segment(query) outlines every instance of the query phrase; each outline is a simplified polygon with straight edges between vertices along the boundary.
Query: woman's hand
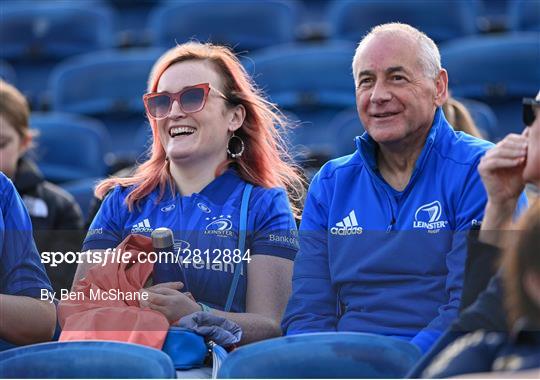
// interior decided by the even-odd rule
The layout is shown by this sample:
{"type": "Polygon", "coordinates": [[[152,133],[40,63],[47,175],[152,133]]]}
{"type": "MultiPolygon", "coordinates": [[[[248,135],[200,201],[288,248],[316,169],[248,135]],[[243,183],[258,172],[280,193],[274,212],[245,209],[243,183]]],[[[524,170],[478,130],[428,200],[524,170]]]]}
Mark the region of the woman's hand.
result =
{"type": "Polygon", "coordinates": [[[176,322],[184,316],[201,310],[200,306],[195,301],[190,293],[181,293],[179,290],[183,288],[183,284],[180,282],[170,282],[168,283],[163,283],[141,290],[148,293],[148,300],[140,302],[140,307],[144,308],[146,307],[161,312],[168,320],[171,324],[176,322]]]}
{"type": "Polygon", "coordinates": [[[488,202],[498,205],[516,201],[523,190],[525,185],[522,175],[525,166],[527,153],[527,149],[528,127],[524,131],[521,135],[515,134],[509,134],[493,148],[487,152],[481,160],[478,169],[487,192],[488,198],[488,202]]]}

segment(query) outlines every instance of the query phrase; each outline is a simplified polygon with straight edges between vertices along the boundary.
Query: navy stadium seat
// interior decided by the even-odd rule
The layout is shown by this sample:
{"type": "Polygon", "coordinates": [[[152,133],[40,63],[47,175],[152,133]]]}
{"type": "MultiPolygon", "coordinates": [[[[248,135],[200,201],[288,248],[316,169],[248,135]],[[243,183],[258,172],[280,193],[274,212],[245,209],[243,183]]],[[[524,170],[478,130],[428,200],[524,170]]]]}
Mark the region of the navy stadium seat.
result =
{"type": "Polygon", "coordinates": [[[109,9],[100,3],[86,2],[65,2],[21,1],[2,4],[2,20],[0,24],[0,58],[7,60],[16,68],[18,75],[18,86],[29,99],[34,108],[39,107],[43,101],[48,75],[54,64],[67,57],[112,46],[113,40],[112,14],[109,9]]]}
{"type": "Polygon", "coordinates": [[[52,96],[52,108],[56,111],[78,113],[94,117],[104,122],[112,137],[112,142],[111,146],[115,154],[125,157],[132,157],[137,153],[133,143],[133,136],[138,127],[146,120],[142,97],[146,90],[147,81],[152,67],[163,51],[154,49],[142,49],[126,51],[104,51],[75,57],[57,66],[51,74],[50,85],[52,96]]]}
{"type": "Polygon", "coordinates": [[[214,0],[208,0],[188,1],[173,1],[158,8],[151,14],[149,22],[149,29],[154,35],[154,45],[169,48],[177,43],[181,44],[193,38],[203,42],[210,42],[229,45],[238,51],[256,49],[294,41],[295,36],[294,32],[298,22],[298,5],[296,1],[271,0],[264,1],[214,0]]]}
{"type": "Polygon", "coordinates": [[[454,41],[448,44],[441,50],[442,64],[448,71],[449,77],[449,86],[454,96],[475,99],[483,102],[489,105],[497,117],[497,127],[495,133],[495,139],[500,138],[511,132],[519,133],[524,127],[521,120],[521,97],[534,97],[540,87],[540,33],[529,32],[498,36],[487,36],[466,38],[454,41]]]}
{"type": "Polygon", "coordinates": [[[175,372],[172,361],[164,352],[141,345],[106,341],[86,341],[82,342],[53,342],[31,345],[0,352],[0,378],[175,378],[175,372]]]}
{"type": "Polygon", "coordinates": [[[496,138],[497,130],[497,118],[495,114],[491,108],[486,104],[479,101],[474,100],[470,99],[457,99],[466,107],[470,114],[476,126],[480,131],[484,139],[492,141],[496,138]]]}
{"type": "Polygon", "coordinates": [[[289,135],[293,147],[299,145],[307,147],[311,153],[328,158],[335,157],[335,148],[333,142],[333,131],[328,129],[328,123],[334,115],[344,109],[355,106],[354,80],[352,74],[352,60],[355,48],[354,44],[348,42],[336,43],[326,45],[288,45],[269,48],[253,55],[251,60],[245,60],[244,65],[255,81],[269,96],[271,101],[277,104],[283,110],[292,112],[298,116],[300,123],[289,135]]]}
{"type": "Polygon", "coordinates": [[[223,363],[218,373],[218,378],[402,378],[413,366],[421,356],[420,351],[412,344],[404,340],[371,334],[355,333],[312,333],[272,339],[244,346],[232,352],[223,363]]]}
{"type": "Polygon", "coordinates": [[[94,178],[90,178],[73,181],[65,183],[61,185],[63,189],[70,193],[75,199],[79,205],[83,213],[83,219],[86,220],[88,216],[89,209],[92,201],[94,197],[94,189],[98,182],[104,178],[99,177],[94,178]]]}
{"type": "Polygon", "coordinates": [[[44,114],[35,113],[31,115],[30,126],[38,131],[37,144],[32,153],[35,157],[38,165],[47,180],[58,183],[83,179],[90,177],[98,177],[105,176],[108,171],[105,159],[108,149],[110,138],[106,129],[99,121],[82,116],[57,113],[44,114]]]}
{"type": "Polygon", "coordinates": [[[540,0],[515,0],[509,3],[508,17],[509,29],[513,31],[535,31],[540,32],[540,0]]]}
{"type": "Polygon", "coordinates": [[[329,131],[335,135],[336,139],[335,138],[336,156],[342,156],[353,153],[357,148],[354,140],[356,136],[362,135],[365,131],[360,119],[356,108],[350,108],[335,115],[333,119],[329,122],[328,127],[329,131]]]}
{"type": "Polygon", "coordinates": [[[357,42],[374,26],[389,22],[400,22],[412,25],[425,33],[437,42],[441,42],[476,33],[475,21],[476,19],[475,8],[470,0],[453,1],[449,0],[416,0],[412,1],[394,0],[364,0],[360,1],[348,0],[334,0],[329,12],[329,21],[331,29],[331,37],[335,39],[345,39],[357,42]]]}

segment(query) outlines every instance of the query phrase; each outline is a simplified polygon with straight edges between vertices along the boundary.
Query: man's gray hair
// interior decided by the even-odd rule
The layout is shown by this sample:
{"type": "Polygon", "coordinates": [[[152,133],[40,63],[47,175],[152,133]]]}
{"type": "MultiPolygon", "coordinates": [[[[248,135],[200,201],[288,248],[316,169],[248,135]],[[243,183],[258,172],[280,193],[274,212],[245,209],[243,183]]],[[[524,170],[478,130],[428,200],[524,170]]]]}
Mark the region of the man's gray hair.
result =
{"type": "Polygon", "coordinates": [[[441,70],[441,59],[439,50],[434,41],[425,34],[417,29],[407,24],[397,23],[386,23],[374,27],[367,35],[363,37],[358,46],[355,53],[352,64],[354,79],[356,84],[358,75],[356,65],[361,51],[370,40],[376,36],[384,34],[397,35],[404,35],[408,36],[418,43],[419,49],[419,55],[418,57],[427,77],[435,79],[441,70]]]}

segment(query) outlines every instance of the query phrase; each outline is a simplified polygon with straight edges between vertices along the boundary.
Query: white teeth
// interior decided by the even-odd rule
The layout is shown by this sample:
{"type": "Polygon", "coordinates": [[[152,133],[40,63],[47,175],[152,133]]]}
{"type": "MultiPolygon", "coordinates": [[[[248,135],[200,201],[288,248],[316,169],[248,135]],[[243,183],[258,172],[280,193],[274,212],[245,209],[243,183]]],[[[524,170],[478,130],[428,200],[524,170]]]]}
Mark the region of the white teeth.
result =
{"type": "Polygon", "coordinates": [[[195,132],[196,130],[195,128],[189,127],[176,127],[169,130],[169,134],[173,137],[174,137],[181,134],[191,134],[195,132]]]}

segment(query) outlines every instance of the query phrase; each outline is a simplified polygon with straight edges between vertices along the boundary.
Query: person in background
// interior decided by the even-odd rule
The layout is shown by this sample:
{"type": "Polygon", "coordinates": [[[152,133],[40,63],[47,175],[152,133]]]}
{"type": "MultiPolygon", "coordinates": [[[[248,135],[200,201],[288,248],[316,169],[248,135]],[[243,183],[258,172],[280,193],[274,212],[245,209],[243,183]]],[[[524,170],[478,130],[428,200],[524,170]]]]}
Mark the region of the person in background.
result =
{"type": "Polygon", "coordinates": [[[537,200],[523,216],[513,232],[515,236],[513,245],[505,252],[502,264],[505,308],[507,317],[508,332],[498,332],[481,329],[466,335],[458,339],[438,355],[424,373],[424,377],[444,378],[473,373],[479,373],[480,377],[487,378],[495,375],[499,377],[514,377],[511,372],[537,369],[529,373],[529,377],[537,379],[540,374],[540,250],[540,201],[537,200]]]}
{"type": "Polygon", "coordinates": [[[42,264],[33,239],[30,219],[22,201],[11,182],[4,174],[0,172],[0,322],[0,346],[4,345],[3,340],[16,345],[29,344],[51,340],[56,324],[56,310],[50,295],[52,289],[42,264]],[[45,292],[47,300],[40,299],[45,292]]]}
{"type": "MultiPolygon", "coordinates": [[[[27,102],[23,95],[12,85],[0,80],[0,170],[11,179],[25,204],[31,219],[36,243],[39,252],[47,251],[54,252],[78,251],[81,243],[80,232],[83,225],[82,213],[79,206],[71,195],[59,187],[45,180],[35,163],[24,154],[33,146],[33,135],[29,125],[30,110],[27,102]]],[[[69,289],[76,269],[76,264],[61,263],[57,267],[47,266],[46,269],[55,291],[59,293],[61,289],[69,289]]]]}
{"type": "Polygon", "coordinates": [[[449,124],[457,131],[461,131],[478,138],[483,138],[482,134],[477,127],[470,113],[464,104],[452,97],[449,97],[447,101],[443,104],[442,108],[446,118],[449,124]]]}
{"type": "MultiPolygon", "coordinates": [[[[175,47],[163,54],[153,67],[144,101],[153,136],[151,155],[130,177],[105,179],[96,189],[96,196],[104,199],[85,240],[83,250],[103,250],[116,247],[128,234],[135,233],[149,236],[156,227],[168,227],[174,232],[175,249],[180,249],[185,260],[181,263],[157,263],[155,267],[180,265],[185,281],[162,283],[161,278],[153,278],[158,284],[146,289],[150,299],[143,305],[163,313],[172,324],[182,317],[197,311],[208,311],[237,322],[243,330],[242,344],[281,335],[279,324],[290,291],[292,264],[297,248],[296,226],[288,198],[294,201],[302,197],[303,183],[277,132],[276,125],[286,128],[286,122],[274,106],[262,97],[233,53],[227,48],[215,45],[190,42],[175,47]],[[226,300],[234,276],[230,259],[238,244],[240,207],[243,191],[248,183],[254,185],[248,207],[246,251],[240,253],[235,263],[243,268],[235,298],[230,310],[226,310],[226,300]],[[190,291],[192,298],[178,291],[190,291]],[[193,262],[195,254],[201,261],[193,262]]],[[[91,265],[80,265],[75,280],[82,279],[91,265]]]]}
{"type": "MultiPolygon", "coordinates": [[[[478,331],[493,332],[501,336],[508,336],[513,326],[503,301],[505,290],[510,279],[516,276],[505,270],[509,264],[501,266],[501,252],[510,248],[515,248],[516,237],[521,235],[523,228],[528,229],[523,221],[518,229],[514,223],[515,216],[513,211],[526,184],[536,188],[540,187],[540,119],[538,115],[540,111],[540,90],[535,99],[527,98],[523,99],[523,123],[527,126],[521,134],[509,134],[484,156],[479,167],[479,171],[488,194],[488,200],[484,219],[481,225],[476,226],[478,230],[468,236],[468,264],[466,274],[460,315],[431,351],[416,367],[409,375],[414,378],[424,376],[423,372],[434,362],[434,358],[458,339],[466,334],[478,331]],[[502,280],[505,275],[507,280],[502,280]]],[[[445,355],[446,359],[438,362],[438,367],[433,367],[433,376],[448,364],[448,359],[454,356],[445,355]]],[[[487,367],[482,369],[474,368],[468,363],[462,371],[488,371],[487,367]]],[[[511,313],[516,321],[515,311],[522,308],[510,307],[511,313]]],[[[515,290],[506,296],[518,300],[515,290]]],[[[515,281],[511,287],[526,285],[515,281]]],[[[533,198],[532,203],[539,202],[538,198],[533,198]]],[[[452,371],[457,371],[456,367],[452,365],[452,371]]],[[[529,218],[534,218],[534,210],[529,218]]],[[[523,246],[525,252],[530,248],[523,246]]],[[[535,249],[535,244],[529,247],[535,249]]]]}
{"type": "Polygon", "coordinates": [[[308,192],[300,229],[300,249],[295,261],[293,277],[293,291],[281,326],[287,334],[333,331],[353,331],[380,334],[408,340],[423,352],[427,351],[458,315],[466,253],[466,234],[474,224],[482,220],[487,196],[477,171],[479,161],[491,144],[464,133],[456,132],[446,120],[441,107],[448,99],[448,73],[441,67],[439,49],[429,37],[409,25],[393,23],[376,26],[360,43],[352,60],[358,112],[366,133],[356,139],[357,151],[353,154],[330,161],[315,175],[308,192]]]}

